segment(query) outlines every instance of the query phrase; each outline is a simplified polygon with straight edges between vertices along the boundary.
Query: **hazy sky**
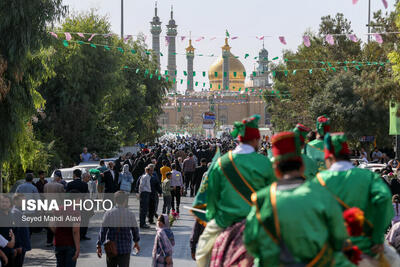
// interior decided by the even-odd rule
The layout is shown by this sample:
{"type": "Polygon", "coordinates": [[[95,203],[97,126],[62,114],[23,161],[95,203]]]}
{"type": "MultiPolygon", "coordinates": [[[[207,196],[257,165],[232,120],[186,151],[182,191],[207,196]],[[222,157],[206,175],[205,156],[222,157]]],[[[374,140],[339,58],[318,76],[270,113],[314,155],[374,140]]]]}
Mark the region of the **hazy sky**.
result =
{"type": "MultiPolygon", "coordinates": [[[[197,53],[208,55],[212,54],[221,55],[221,47],[224,43],[225,30],[228,29],[231,36],[239,36],[238,40],[230,40],[231,52],[237,56],[240,56],[247,72],[253,71],[255,62],[253,58],[257,55],[263,43],[254,37],[262,35],[273,37],[265,38],[265,47],[269,51],[270,59],[276,56],[281,56],[283,49],[295,50],[302,41],[302,37],[305,30],[317,31],[322,16],[331,15],[341,12],[350,20],[355,34],[365,40],[366,27],[368,15],[368,0],[359,0],[357,5],[353,5],[351,0],[249,0],[243,1],[230,0],[158,0],[158,14],[162,22],[162,36],[166,35],[166,28],[170,15],[170,6],[174,5],[174,17],[178,26],[178,35],[189,35],[190,30],[194,39],[199,36],[205,36],[203,41],[193,43],[197,53]],[[283,45],[278,41],[278,36],[285,36],[288,45],[283,45]],[[242,59],[246,53],[251,55],[246,59],[242,59]],[[218,37],[214,40],[209,39],[213,37],[218,37]]],[[[154,14],[154,0],[124,0],[124,34],[136,35],[140,32],[148,35],[146,43],[151,48],[150,23],[154,14]]],[[[113,32],[120,34],[120,0],[64,0],[64,3],[70,6],[70,10],[85,11],[95,7],[101,15],[108,15],[111,22],[113,32]]],[[[196,56],[194,60],[194,70],[198,72],[207,71],[216,58],[196,56]]],[[[186,58],[182,55],[177,55],[178,79],[184,78],[183,72],[186,68],[186,58]]],[[[161,37],[161,52],[165,54],[161,59],[161,68],[165,71],[167,63],[167,50],[164,37],[161,37]]],[[[189,41],[177,39],[177,53],[184,53],[189,41]]],[[[384,8],[381,0],[371,0],[371,12],[384,8]]],[[[388,11],[393,10],[395,0],[388,0],[389,6],[388,11]]],[[[196,75],[195,81],[203,82],[200,75],[196,75]]],[[[194,89],[200,90],[200,86],[194,89]]],[[[177,87],[183,89],[182,85],[177,87]]]]}

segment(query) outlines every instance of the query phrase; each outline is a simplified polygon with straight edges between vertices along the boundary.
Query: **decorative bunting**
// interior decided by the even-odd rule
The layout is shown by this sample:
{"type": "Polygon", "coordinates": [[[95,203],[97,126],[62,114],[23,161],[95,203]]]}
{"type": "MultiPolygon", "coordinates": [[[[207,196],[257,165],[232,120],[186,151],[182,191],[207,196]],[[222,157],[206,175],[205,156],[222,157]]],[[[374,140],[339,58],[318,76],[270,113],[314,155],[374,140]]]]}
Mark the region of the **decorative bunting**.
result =
{"type": "Polygon", "coordinates": [[[311,45],[311,44],[309,36],[303,36],[303,42],[306,47],[310,47],[311,45]]]}
{"type": "Polygon", "coordinates": [[[353,5],[357,4],[358,0],[352,0],[353,5]]]}
{"type": "Polygon", "coordinates": [[[334,45],[334,41],[335,43],[333,36],[331,34],[327,34],[329,35],[326,35],[325,40],[326,40],[328,44],[333,45],[334,45]]]}
{"type": "Polygon", "coordinates": [[[279,39],[282,44],[287,45],[286,41],[284,36],[279,36],[279,39]]]}
{"type": "Polygon", "coordinates": [[[67,45],[69,45],[67,40],[64,40],[63,43],[64,46],[67,47],[69,46],[67,45]]]}
{"type": "Polygon", "coordinates": [[[58,37],[56,33],[52,32],[49,33],[55,38],[58,39],[58,37]]]}
{"type": "Polygon", "coordinates": [[[386,10],[388,8],[388,4],[387,0],[382,0],[382,2],[386,10]]]}
{"type": "Polygon", "coordinates": [[[183,42],[186,38],[186,36],[181,36],[181,41],[183,42]]]}
{"type": "Polygon", "coordinates": [[[259,40],[264,40],[264,36],[257,36],[255,37],[259,40]]]}
{"type": "Polygon", "coordinates": [[[211,37],[210,39],[211,41],[216,40],[216,37],[211,37]]]}
{"type": "Polygon", "coordinates": [[[169,36],[165,36],[165,46],[168,46],[170,42],[170,37],[169,36]]]}
{"type": "Polygon", "coordinates": [[[198,42],[202,40],[206,38],[204,37],[200,37],[194,41],[198,42]]]}
{"type": "Polygon", "coordinates": [[[84,38],[85,38],[84,34],[82,33],[77,33],[78,36],[84,38]]]}
{"type": "Polygon", "coordinates": [[[233,40],[240,38],[237,36],[235,36],[230,39],[233,40]]]}
{"type": "Polygon", "coordinates": [[[68,32],[63,33],[65,34],[65,37],[67,41],[70,41],[72,38],[71,34],[68,32]]]}
{"type": "Polygon", "coordinates": [[[93,33],[88,40],[90,43],[91,41],[94,37],[94,36],[97,34],[93,33]]]}
{"type": "Polygon", "coordinates": [[[384,43],[383,42],[382,36],[380,34],[376,33],[374,35],[376,41],[380,44],[384,43]]]}
{"type": "Polygon", "coordinates": [[[350,34],[348,37],[351,41],[356,42],[358,42],[358,40],[355,34],[350,34]]]}
{"type": "Polygon", "coordinates": [[[126,42],[131,39],[132,39],[132,35],[128,35],[124,38],[124,42],[126,42]]]}

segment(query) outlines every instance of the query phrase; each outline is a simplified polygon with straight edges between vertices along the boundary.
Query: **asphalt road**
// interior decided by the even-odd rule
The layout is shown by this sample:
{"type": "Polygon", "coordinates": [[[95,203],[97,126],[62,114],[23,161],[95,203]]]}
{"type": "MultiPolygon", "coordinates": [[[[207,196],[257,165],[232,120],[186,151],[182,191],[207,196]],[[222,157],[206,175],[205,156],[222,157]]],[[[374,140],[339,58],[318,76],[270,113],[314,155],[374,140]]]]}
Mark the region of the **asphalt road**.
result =
{"type": "MultiPolygon", "coordinates": [[[[190,238],[191,230],[194,224],[194,219],[188,210],[181,208],[185,205],[190,206],[194,198],[189,198],[183,197],[181,200],[180,216],[179,220],[174,222],[172,229],[175,237],[175,244],[173,258],[174,266],[182,266],[186,267],[197,266],[191,258],[189,242],[190,238]]],[[[56,266],[56,261],[53,249],[46,247],[46,231],[44,230],[40,233],[36,233],[32,234],[32,250],[27,253],[24,266],[30,266],[34,267],[41,266],[45,267],[56,266]]],[[[99,228],[89,228],[88,235],[91,239],[87,241],[81,241],[81,249],[80,256],[77,263],[77,267],[97,267],[106,266],[105,254],[101,259],[97,257],[96,250],[96,245],[99,228]]],[[[140,244],[141,250],[138,255],[131,255],[130,266],[151,266],[152,259],[151,256],[154,242],[155,232],[155,225],[151,225],[152,228],[148,230],[140,230],[141,239],[140,244]]],[[[129,201],[129,207],[135,213],[137,221],[139,219],[139,202],[135,197],[131,197],[129,201]]],[[[162,197],[159,204],[158,214],[162,211],[162,197]]],[[[100,220],[102,218],[92,218],[100,220]]]]}

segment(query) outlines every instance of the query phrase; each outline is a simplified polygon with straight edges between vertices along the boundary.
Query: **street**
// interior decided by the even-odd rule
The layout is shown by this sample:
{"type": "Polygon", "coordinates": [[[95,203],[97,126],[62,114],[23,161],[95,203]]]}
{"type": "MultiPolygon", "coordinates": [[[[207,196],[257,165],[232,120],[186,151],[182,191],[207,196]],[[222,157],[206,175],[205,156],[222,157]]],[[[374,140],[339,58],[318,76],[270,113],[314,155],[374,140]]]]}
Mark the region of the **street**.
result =
{"type": "MultiPolygon", "coordinates": [[[[186,266],[184,267],[197,266],[191,258],[189,242],[192,228],[195,220],[188,210],[182,208],[185,205],[190,206],[194,198],[183,197],[181,200],[180,211],[180,219],[174,222],[172,228],[175,238],[175,244],[173,258],[174,266],[186,266]]],[[[27,253],[24,266],[30,266],[34,267],[41,266],[56,266],[56,260],[53,248],[46,248],[46,231],[44,230],[40,233],[36,233],[32,234],[32,250],[27,253]]],[[[89,228],[88,235],[91,239],[87,241],[81,241],[81,249],[79,258],[77,264],[78,267],[95,267],[106,266],[105,254],[103,249],[103,257],[99,259],[96,253],[96,245],[99,228],[89,228]]],[[[130,266],[150,266],[152,261],[151,256],[154,242],[155,232],[155,225],[151,225],[152,228],[148,230],[140,230],[140,234],[141,238],[140,243],[141,250],[138,255],[131,255],[130,266]]],[[[135,214],[137,220],[139,220],[139,201],[132,195],[129,200],[129,207],[135,214]]],[[[162,209],[163,200],[160,198],[158,215],[162,209]]],[[[93,219],[102,219],[94,217],[93,219]]]]}

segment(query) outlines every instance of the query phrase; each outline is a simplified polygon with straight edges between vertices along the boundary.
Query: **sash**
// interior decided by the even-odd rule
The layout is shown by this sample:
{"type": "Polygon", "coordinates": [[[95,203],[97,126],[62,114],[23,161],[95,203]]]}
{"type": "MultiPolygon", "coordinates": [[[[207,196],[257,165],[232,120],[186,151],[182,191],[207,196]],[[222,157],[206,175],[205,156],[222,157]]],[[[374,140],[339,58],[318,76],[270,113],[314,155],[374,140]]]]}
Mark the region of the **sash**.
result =
{"type": "MultiPolygon", "coordinates": [[[[331,193],[341,206],[347,209],[352,208],[343,201],[336,195],[327,187],[326,186],[326,184],[322,177],[323,176],[319,173],[316,175],[317,179],[321,185],[322,186],[326,188],[327,188],[330,193],[331,191],[331,193]]],[[[367,224],[371,229],[373,228],[373,224],[364,216],[365,221],[367,224]]],[[[363,210],[364,214],[366,213],[363,210]]]]}
{"type": "Polygon", "coordinates": [[[230,150],[227,154],[219,158],[218,161],[219,166],[222,172],[234,189],[242,198],[245,202],[252,206],[251,195],[256,192],[241,173],[234,162],[232,152],[230,150]]]}
{"type": "Polygon", "coordinates": [[[276,191],[277,187],[277,183],[275,181],[270,187],[270,202],[272,207],[273,215],[271,220],[262,221],[259,212],[259,203],[257,203],[257,198],[254,194],[252,197],[257,209],[256,215],[258,220],[263,227],[266,232],[272,239],[281,249],[281,255],[280,254],[281,263],[283,263],[283,266],[294,266],[317,267],[333,266],[334,261],[333,250],[326,242],[318,253],[310,262],[306,264],[300,263],[296,263],[295,260],[290,252],[287,248],[282,239],[277,208],[276,191]],[[288,262],[284,263],[282,260],[286,259],[291,258],[288,262]],[[273,229],[274,234],[270,233],[273,229]]]}

